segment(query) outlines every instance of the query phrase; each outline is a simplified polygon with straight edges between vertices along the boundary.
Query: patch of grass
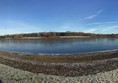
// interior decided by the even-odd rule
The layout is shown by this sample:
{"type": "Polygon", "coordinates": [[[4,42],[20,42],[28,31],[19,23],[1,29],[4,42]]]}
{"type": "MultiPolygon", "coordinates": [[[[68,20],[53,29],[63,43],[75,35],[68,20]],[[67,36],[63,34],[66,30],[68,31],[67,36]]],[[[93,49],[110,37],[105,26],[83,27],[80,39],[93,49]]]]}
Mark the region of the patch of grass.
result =
{"type": "Polygon", "coordinates": [[[87,38],[91,36],[89,36],[60,36],[60,38],[87,38]]]}

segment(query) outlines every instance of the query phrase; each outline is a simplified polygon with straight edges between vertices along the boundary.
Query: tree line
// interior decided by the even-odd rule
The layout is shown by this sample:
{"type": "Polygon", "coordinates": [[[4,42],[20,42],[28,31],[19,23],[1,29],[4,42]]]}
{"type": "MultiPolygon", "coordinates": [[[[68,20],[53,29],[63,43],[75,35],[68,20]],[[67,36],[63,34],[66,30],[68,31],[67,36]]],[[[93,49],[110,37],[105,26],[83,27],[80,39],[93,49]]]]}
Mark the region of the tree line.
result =
{"type": "Polygon", "coordinates": [[[38,37],[51,38],[57,38],[61,36],[88,36],[92,38],[101,37],[118,37],[118,34],[98,34],[90,33],[76,32],[72,32],[68,31],[66,32],[46,32],[34,33],[22,34],[18,34],[8,35],[0,36],[0,39],[21,39],[27,37],[38,37]]]}

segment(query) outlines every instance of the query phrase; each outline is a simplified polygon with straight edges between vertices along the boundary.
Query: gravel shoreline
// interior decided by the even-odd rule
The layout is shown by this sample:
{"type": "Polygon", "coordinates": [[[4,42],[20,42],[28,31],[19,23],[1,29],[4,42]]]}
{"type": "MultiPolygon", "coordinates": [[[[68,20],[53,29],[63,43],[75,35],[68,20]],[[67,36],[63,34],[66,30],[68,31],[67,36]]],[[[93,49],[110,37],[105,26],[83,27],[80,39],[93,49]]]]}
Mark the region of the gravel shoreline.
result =
{"type": "Polygon", "coordinates": [[[40,73],[52,75],[62,76],[69,77],[67,76],[71,77],[84,76],[91,74],[91,75],[96,74],[102,72],[110,71],[118,68],[118,58],[114,58],[102,60],[97,60],[84,62],[76,63],[41,63],[37,61],[33,61],[25,60],[14,58],[5,57],[1,57],[0,59],[0,63],[8,65],[12,67],[21,69],[27,71],[29,71],[35,73],[40,73]]]}
{"type": "Polygon", "coordinates": [[[41,73],[51,75],[62,76],[69,77],[86,76],[90,74],[92,75],[95,74],[108,71],[114,70],[118,68],[118,51],[108,51],[110,52],[96,53],[92,53],[81,55],[74,55],[68,56],[70,55],[54,56],[44,56],[28,55],[20,55],[16,53],[12,53],[2,52],[0,54],[0,63],[16,68],[35,73],[41,73]],[[55,61],[51,61],[55,59],[55,61]],[[46,59],[45,60],[45,61],[42,60],[46,59]],[[70,61],[71,59],[73,61],[70,61]],[[70,60],[68,60],[69,58],[70,60]],[[58,63],[57,61],[58,59],[58,63]],[[61,62],[62,61],[64,62],[61,62]]]}
{"type": "Polygon", "coordinates": [[[24,55],[15,53],[1,52],[0,53],[0,81],[2,81],[4,83],[44,83],[118,83],[118,51],[111,51],[109,52],[97,53],[93,53],[78,55],[74,55],[70,56],[66,55],[58,56],[46,56],[24,55]],[[66,59],[67,58],[69,59],[66,59]],[[56,60],[53,60],[54,59],[56,60]],[[81,60],[82,59],[84,60],[81,60]]]}
{"type": "Polygon", "coordinates": [[[118,69],[113,70],[108,72],[103,73],[99,73],[95,75],[82,76],[76,77],[66,77],[60,76],[48,75],[42,74],[38,73],[40,74],[33,73],[26,71],[21,70],[16,68],[11,67],[1,64],[0,65],[0,80],[4,83],[118,83],[118,69]]]}

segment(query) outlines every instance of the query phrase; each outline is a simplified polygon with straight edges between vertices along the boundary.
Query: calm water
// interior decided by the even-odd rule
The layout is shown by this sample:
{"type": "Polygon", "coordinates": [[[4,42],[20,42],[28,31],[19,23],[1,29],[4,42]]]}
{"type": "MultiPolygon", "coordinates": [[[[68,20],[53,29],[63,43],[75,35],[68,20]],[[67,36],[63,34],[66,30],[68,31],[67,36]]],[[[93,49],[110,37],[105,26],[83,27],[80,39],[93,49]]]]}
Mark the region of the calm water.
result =
{"type": "Polygon", "coordinates": [[[96,39],[88,38],[83,38],[81,39],[64,39],[48,40],[0,40],[0,51],[7,51],[20,52],[27,53],[44,54],[67,54],[71,53],[73,54],[80,53],[91,52],[100,51],[111,50],[118,49],[118,38],[94,38],[96,39]]]}

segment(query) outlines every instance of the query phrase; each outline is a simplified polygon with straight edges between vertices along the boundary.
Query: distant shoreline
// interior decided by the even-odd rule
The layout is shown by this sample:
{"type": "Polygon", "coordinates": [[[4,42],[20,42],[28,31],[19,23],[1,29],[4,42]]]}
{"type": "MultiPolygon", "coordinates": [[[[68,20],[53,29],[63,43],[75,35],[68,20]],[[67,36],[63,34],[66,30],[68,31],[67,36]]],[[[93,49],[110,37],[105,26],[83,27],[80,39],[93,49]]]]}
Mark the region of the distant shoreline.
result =
{"type": "Polygon", "coordinates": [[[30,33],[15,34],[2,35],[1,34],[0,39],[51,39],[66,38],[89,38],[87,37],[94,38],[104,38],[109,37],[114,38],[118,38],[118,34],[99,34],[91,33],[77,32],[72,32],[68,31],[66,32],[44,32],[30,33]]]}
{"type": "MultiPolygon", "coordinates": [[[[51,38],[45,37],[29,37],[15,38],[16,39],[12,38],[6,38],[2,40],[33,40],[47,39],[74,39],[87,38],[118,38],[118,37],[97,37],[83,36],[60,36],[58,37],[49,37],[51,38]]],[[[3,39],[0,39],[1,40],[3,39]]]]}
{"type": "MultiPolygon", "coordinates": [[[[48,37],[50,38],[46,37],[27,37],[17,38],[15,39],[23,40],[21,39],[28,40],[32,40],[45,39],[70,39],[83,38],[90,38],[90,36],[59,36],[55,37],[48,37]]],[[[14,39],[12,38],[5,38],[6,40],[9,39],[14,39]]]]}

